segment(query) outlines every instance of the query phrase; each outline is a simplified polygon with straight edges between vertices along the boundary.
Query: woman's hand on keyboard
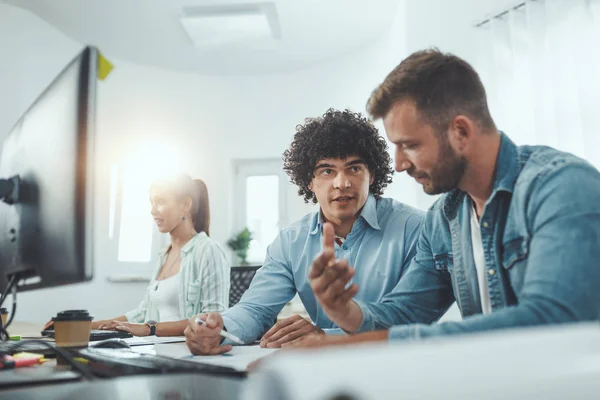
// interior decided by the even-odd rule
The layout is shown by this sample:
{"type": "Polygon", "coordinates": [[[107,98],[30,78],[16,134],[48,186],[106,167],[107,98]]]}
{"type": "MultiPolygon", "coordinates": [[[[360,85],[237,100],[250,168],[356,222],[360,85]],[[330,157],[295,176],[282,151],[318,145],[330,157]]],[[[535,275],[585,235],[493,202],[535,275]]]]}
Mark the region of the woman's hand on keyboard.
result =
{"type": "Polygon", "coordinates": [[[92,329],[109,330],[113,330],[111,331],[117,330],[117,326],[124,323],[123,321],[113,320],[103,320],[99,321],[93,321],[91,330],[92,329]]]}
{"type": "Polygon", "coordinates": [[[143,323],[134,323],[119,321],[114,321],[117,323],[114,330],[124,331],[130,333],[135,336],[146,336],[150,335],[150,327],[143,323]]]}

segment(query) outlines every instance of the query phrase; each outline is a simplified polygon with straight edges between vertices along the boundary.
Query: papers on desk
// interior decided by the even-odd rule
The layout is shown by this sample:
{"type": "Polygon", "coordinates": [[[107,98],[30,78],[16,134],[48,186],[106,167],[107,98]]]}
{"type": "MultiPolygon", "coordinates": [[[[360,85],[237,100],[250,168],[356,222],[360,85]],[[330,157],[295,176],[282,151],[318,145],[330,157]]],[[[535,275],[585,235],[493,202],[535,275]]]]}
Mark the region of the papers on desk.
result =
{"type": "Polygon", "coordinates": [[[168,337],[148,336],[139,337],[133,336],[135,337],[120,339],[131,346],[140,346],[158,344],[172,343],[185,342],[185,336],[172,336],[168,337]]]}
{"type": "Polygon", "coordinates": [[[185,343],[174,343],[172,344],[159,344],[155,345],[155,350],[157,355],[165,356],[175,358],[181,358],[188,357],[192,355],[185,343]]]}
{"type": "Polygon", "coordinates": [[[193,356],[190,352],[185,343],[171,343],[169,344],[155,344],[155,350],[157,355],[179,358],[207,364],[229,367],[233,368],[239,371],[246,371],[249,364],[278,350],[279,349],[264,349],[257,345],[253,346],[234,346],[232,350],[224,355],[210,356],[193,356]]]}
{"type": "Polygon", "coordinates": [[[446,400],[475,399],[598,399],[600,389],[600,325],[596,322],[540,328],[503,330],[485,334],[476,334],[396,344],[360,345],[349,348],[336,348],[283,352],[267,360],[247,379],[241,398],[245,400],[289,400],[348,398],[364,400],[409,399],[427,399],[442,398],[446,400]]]}

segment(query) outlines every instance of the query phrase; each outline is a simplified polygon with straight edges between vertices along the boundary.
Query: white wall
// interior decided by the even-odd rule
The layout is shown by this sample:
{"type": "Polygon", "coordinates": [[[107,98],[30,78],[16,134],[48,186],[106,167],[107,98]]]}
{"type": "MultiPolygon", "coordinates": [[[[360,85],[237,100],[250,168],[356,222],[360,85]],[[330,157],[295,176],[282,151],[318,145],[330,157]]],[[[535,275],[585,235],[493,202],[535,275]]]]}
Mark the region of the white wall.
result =
{"type": "Polygon", "coordinates": [[[406,13],[409,17],[406,21],[406,50],[410,52],[431,47],[436,47],[445,52],[451,52],[471,62],[478,47],[475,24],[482,21],[485,17],[499,13],[508,7],[522,2],[514,0],[420,0],[418,1],[406,1],[406,13]]]}
{"type": "MultiPolygon", "coordinates": [[[[361,49],[336,61],[314,69],[273,76],[218,78],[179,73],[112,60],[116,67],[107,80],[99,84],[97,121],[99,170],[97,191],[98,195],[97,224],[95,228],[95,279],[88,283],[21,294],[17,320],[40,322],[62,309],[87,308],[98,318],[116,316],[137,305],[146,289],[144,284],[107,283],[107,276],[118,271],[113,245],[108,242],[108,173],[110,165],[121,157],[127,149],[154,138],[167,138],[178,146],[193,151],[193,159],[180,161],[180,167],[194,176],[202,177],[208,185],[211,199],[211,235],[222,244],[229,237],[232,224],[232,159],[280,157],[290,141],[296,124],[301,123],[305,117],[322,114],[328,107],[362,110],[371,91],[399,61],[405,53],[404,21],[401,7],[401,17],[387,36],[367,49],[361,49]]],[[[0,132],[5,132],[43,88],[81,47],[41,20],[25,11],[0,4],[0,115],[0,132]]],[[[388,189],[387,194],[412,204],[421,203],[420,191],[412,181],[402,178],[388,189]]],[[[290,187],[291,197],[298,199],[290,217],[298,218],[308,210],[290,187]]],[[[169,164],[169,158],[156,162],[169,164]]]]}

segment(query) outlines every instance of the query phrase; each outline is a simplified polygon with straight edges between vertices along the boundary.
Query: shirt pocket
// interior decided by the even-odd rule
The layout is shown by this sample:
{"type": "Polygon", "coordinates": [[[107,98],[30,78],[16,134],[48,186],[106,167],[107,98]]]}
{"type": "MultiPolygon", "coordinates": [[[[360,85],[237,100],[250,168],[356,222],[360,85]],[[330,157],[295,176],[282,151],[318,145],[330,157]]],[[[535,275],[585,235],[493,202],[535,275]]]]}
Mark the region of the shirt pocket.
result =
{"type": "Polygon", "coordinates": [[[518,236],[503,243],[502,260],[502,265],[504,269],[508,271],[509,281],[517,298],[523,286],[525,273],[527,265],[529,253],[529,247],[530,239],[526,236],[518,236]]]}
{"type": "Polygon", "coordinates": [[[454,269],[453,258],[452,253],[443,253],[441,254],[434,255],[434,264],[437,271],[445,272],[448,279],[451,279],[454,273],[454,269]]]}
{"type": "Polygon", "coordinates": [[[444,253],[442,254],[434,255],[434,265],[435,263],[436,270],[449,272],[453,271],[453,260],[452,253],[444,253]]]}
{"type": "Polygon", "coordinates": [[[198,280],[192,282],[188,285],[187,290],[186,301],[188,305],[193,307],[195,309],[197,304],[199,303],[200,298],[201,286],[201,282],[198,280]]]}
{"type": "Polygon", "coordinates": [[[452,253],[444,253],[440,254],[434,255],[434,263],[436,270],[445,273],[447,280],[451,283],[453,291],[456,293],[455,280],[453,277],[454,273],[454,266],[452,253]]]}

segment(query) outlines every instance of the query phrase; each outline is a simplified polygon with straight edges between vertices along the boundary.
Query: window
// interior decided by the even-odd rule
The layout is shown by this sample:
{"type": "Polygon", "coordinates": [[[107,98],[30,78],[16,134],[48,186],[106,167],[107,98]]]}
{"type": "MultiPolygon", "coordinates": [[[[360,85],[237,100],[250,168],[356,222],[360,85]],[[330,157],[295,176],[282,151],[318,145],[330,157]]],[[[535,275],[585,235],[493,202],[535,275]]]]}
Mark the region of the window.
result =
{"type": "Polygon", "coordinates": [[[275,175],[269,175],[267,176],[250,176],[246,178],[246,225],[253,234],[254,238],[251,243],[248,254],[248,259],[252,261],[261,261],[264,259],[267,246],[271,243],[278,233],[280,228],[279,223],[279,176],[275,175]]]}
{"type": "Polygon", "coordinates": [[[118,261],[123,262],[150,262],[151,256],[153,222],[150,216],[150,211],[148,190],[150,183],[137,179],[136,175],[133,171],[129,171],[123,178],[123,184],[120,225],[118,248],[118,261]]]}
{"type": "Polygon", "coordinates": [[[150,214],[149,191],[152,181],[163,175],[181,172],[180,165],[177,161],[182,159],[181,154],[173,147],[163,141],[151,142],[146,141],[133,147],[131,151],[127,152],[119,164],[111,167],[110,172],[109,195],[109,227],[108,238],[115,242],[117,259],[121,263],[130,263],[154,266],[153,262],[157,256],[157,251],[168,243],[168,237],[159,233],[155,226],[150,214]],[[171,160],[167,163],[160,163],[156,160],[171,160]]]}
{"type": "Polygon", "coordinates": [[[252,264],[261,264],[264,260],[267,247],[275,238],[281,228],[288,224],[286,206],[287,175],[283,172],[281,160],[277,159],[268,160],[234,160],[235,172],[235,198],[240,200],[235,204],[235,232],[247,227],[252,233],[254,238],[250,245],[248,253],[248,262],[252,264]]]}

